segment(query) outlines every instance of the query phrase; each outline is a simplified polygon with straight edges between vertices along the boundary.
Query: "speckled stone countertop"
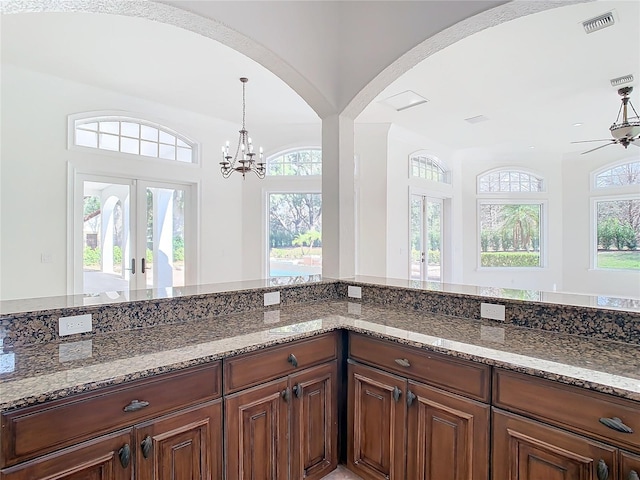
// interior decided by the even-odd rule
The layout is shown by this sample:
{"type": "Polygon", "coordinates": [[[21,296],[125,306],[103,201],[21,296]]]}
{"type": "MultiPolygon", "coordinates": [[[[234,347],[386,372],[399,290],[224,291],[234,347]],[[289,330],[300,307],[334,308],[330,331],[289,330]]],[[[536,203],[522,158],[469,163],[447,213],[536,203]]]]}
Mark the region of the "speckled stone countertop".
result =
{"type": "Polygon", "coordinates": [[[140,329],[97,334],[92,336],[14,348],[0,353],[0,410],[4,411],[190,366],[341,328],[521,372],[623,397],[640,401],[640,345],[592,339],[484,321],[336,300],[283,307],[279,310],[255,310],[243,313],[206,318],[195,318],[180,323],[159,325],[140,329]]]}

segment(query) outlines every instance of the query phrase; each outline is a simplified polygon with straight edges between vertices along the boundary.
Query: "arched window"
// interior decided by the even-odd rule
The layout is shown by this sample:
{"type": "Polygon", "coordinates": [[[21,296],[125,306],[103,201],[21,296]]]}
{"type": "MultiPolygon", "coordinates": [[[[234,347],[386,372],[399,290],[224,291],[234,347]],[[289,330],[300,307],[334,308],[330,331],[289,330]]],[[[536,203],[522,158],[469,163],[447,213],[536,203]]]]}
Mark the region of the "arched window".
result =
{"type": "Polygon", "coordinates": [[[83,118],[74,120],[73,125],[74,130],[73,144],[77,146],[86,147],[156,158],[189,163],[196,163],[195,149],[195,143],[168,128],[144,120],[119,116],[98,116],[100,117],[83,118]]]}
{"type": "Polygon", "coordinates": [[[539,192],[543,191],[543,179],[529,172],[518,170],[510,170],[504,169],[502,170],[492,171],[478,177],[478,193],[485,193],[498,192],[502,193],[515,192],[539,192]]]}
{"type": "Polygon", "coordinates": [[[636,160],[608,166],[593,173],[592,194],[592,217],[595,221],[592,228],[593,266],[598,269],[634,270],[640,270],[640,191],[637,187],[640,183],[640,161],[636,160]]]}
{"type": "Polygon", "coordinates": [[[273,176],[299,176],[322,175],[322,151],[318,148],[305,148],[281,152],[268,158],[267,161],[267,174],[273,176]]]}
{"type": "Polygon", "coordinates": [[[447,172],[439,160],[432,156],[425,153],[418,152],[411,155],[410,158],[410,166],[411,176],[442,183],[449,183],[447,172]]]}
{"type": "Polygon", "coordinates": [[[509,168],[505,168],[484,173],[477,177],[479,245],[479,264],[480,268],[491,267],[505,268],[510,267],[522,268],[543,267],[543,237],[542,233],[545,203],[539,194],[544,191],[544,182],[542,177],[530,172],[509,168]]]}

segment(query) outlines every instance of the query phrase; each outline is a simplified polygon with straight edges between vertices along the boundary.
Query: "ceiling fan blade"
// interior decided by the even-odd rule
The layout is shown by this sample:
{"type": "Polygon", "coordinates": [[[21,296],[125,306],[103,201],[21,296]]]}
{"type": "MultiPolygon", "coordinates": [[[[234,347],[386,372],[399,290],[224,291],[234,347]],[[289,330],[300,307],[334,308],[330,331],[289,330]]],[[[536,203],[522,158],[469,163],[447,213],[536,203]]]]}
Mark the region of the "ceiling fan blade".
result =
{"type": "Polygon", "coordinates": [[[575,141],[571,142],[572,144],[581,143],[586,143],[603,141],[612,142],[615,140],[609,139],[598,139],[596,140],[591,140],[579,141],[575,141]]]}
{"type": "Polygon", "coordinates": [[[587,154],[605,147],[617,143],[612,141],[612,143],[605,144],[592,149],[581,153],[581,155],[587,154]]]}

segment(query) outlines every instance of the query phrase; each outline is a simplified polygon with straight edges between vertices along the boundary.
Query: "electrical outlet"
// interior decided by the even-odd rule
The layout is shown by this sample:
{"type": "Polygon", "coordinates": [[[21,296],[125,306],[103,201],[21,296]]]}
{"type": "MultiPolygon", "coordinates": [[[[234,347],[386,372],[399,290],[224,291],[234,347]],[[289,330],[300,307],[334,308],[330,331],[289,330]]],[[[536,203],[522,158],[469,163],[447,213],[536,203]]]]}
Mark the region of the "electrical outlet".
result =
{"type": "Polygon", "coordinates": [[[59,335],[63,336],[80,333],[88,332],[92,332],[92,318],[91,314],[86,314],[80,315],[59,318],[59,335]]]}
{"type": "Polygon", "coordinates": [[[269,292],[264,294],[264,307],[268,306],[280,304],[280,293],[281,292],[278,291],[274,292],[269,292]]]}
{"type": "Polygon", "coordinates": [[[501,321],[505,321],[505,306],[499,304],[481,303],[481,313],[480,311],[481,318],[485,318],[490,319],[501,321]]]}
{"type": "Polygon", "coordinates": [[[348,286],[348,297],[353,298],[359,299],[362,298],[362,291],[361,287],[357,286],[348,286]]]}

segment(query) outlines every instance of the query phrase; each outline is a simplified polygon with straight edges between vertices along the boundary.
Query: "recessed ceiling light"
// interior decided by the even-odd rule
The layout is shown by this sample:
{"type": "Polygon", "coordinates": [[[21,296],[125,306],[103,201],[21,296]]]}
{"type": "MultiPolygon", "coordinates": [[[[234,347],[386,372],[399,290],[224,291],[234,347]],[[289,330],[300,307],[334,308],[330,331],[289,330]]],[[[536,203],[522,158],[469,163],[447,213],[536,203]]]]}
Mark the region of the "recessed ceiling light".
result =
{"type": "Polygon", "coordinates": [[[474,124],[484,122],[489,120],[486,116],[482,115],[477,115],[477,116],[466,118],[465,121],[471,124],[474,124]]]}
{"type": "Polygon", "coordinates": [[[535,149],[535,146],[529,146],[530,149],[535,149]]]}
{"type": "Polygon", "coordinates": [[[577,122],[572,125],[574,127],[578,127],[583,125],[583,123],[579,122],[577,122]]]}
{"type": "Polygon", "coordinates": [[[394,95],[383,100],[380,102],[386,104],[399,111],[405,110],[412,107],[428,102],[428,100],[415,92],[409,90],[404,92],[394,95]]]}

